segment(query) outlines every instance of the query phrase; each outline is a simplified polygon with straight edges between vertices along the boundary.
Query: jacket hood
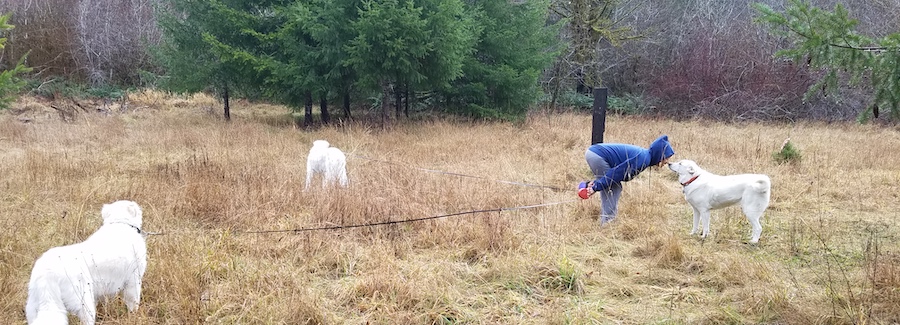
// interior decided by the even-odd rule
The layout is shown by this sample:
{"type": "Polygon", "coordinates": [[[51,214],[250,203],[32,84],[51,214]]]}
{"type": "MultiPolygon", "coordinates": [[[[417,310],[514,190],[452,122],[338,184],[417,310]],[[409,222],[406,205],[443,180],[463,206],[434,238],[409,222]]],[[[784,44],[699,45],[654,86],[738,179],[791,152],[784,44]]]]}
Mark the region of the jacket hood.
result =
{"type": "Polygon", "coordinates": [[[673,156],[675,152],[668,140],[667,135],[663,135],[658,138],[652,142],[649,148],[650,156],[650,165],[653,166],[659,164],[659,162],[666,158],[673,156]]]}

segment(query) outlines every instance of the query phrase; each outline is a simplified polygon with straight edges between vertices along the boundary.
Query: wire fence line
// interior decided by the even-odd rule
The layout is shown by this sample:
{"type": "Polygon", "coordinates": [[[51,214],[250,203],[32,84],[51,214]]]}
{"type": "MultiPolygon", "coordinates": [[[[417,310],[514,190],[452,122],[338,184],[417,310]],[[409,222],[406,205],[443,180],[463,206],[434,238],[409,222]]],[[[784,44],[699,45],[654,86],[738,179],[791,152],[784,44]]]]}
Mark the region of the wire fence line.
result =
{"type": "MultiPolygon", "coordinates": [[[[424,217],[346,225],[335,225],[297,228],[293,229],[257,230],[239,231],[231,231],[235,234],[262,234],[285,233],[297,234],[306,232],[336,230],[381,226],[424,221],[459,216],[483,213],[499,213],[506,211],[523,210],[562,204],[580,201],[580,198],[562,201],[510,207],[506,207],[472,210],[424,217]]],[[[564,191],[565,189],[553,186],[492,179],[484,177],[424,168],[396,162],[353,154],[347,154],[349,156],[376,162],[415,169],[421,171],[446,175],[469,178],[487,180],[501,183],[526,187],[541,188],[550,189],[556,191],[564,191]]],[[[144,231],[148,235],[165,235],[172,234],[172,232],[152,232],[144,231]]]]}
{"type": "MultiPolygon", "coordinates": [[[[504,211],[525,210],[580,201],[579,199],[572,199],[563,201],[508,207],[473,210],[416,218],[383,221],[346,225],[336,225],[309,227],[290,229],[250,230],[236,230],[231,232],[235,234],[265,234],[286,233],[297,234],[306,232],[336,230],[382,226],[423,221],[467,215],[482,213],[501,213],[504,211]]],[[[410,165],[381,159],[377,159],[355,154],[348,154],[348,156],[391,165],[405,167],[431,173],[461,177],[487,180],[507,184],[528,187],[550,189],[556,191],[565,191],[560,187],[536,184],[492,179],[485,177],[469,175],[433,169],[418,167],[410,165]]],[[[157,236],[173,234],[172,232],[154,232],[144,231],[149,236],[157,236]]]]}
{"type": "Polygon", "coordinates": [[[501,183],[526,187],[542,188],[549,189],[556,191],[566,191],[567,189],[554,186],[521,182],[493,179],[480,176],[476,176],[453,172],[449,172],[440,170],[418,167],[407,164],[369,157],[353,154],[347,154],[349,156],[371,161],[414,169],[426,172],[447,175],[468,178],[486,180],[501,183]]]}
{"type": "MultiPolygon", "coordinates": [[[[298,234],[306,232],[319,231],[338,230],[378,226],[391,225],[431,220],[459,216],[486,213],[501,213],[505,211],[512,211],[538,208],[580,201],[580,199],[571,199],[562,201],[519,206],[484,209],[465,211],[424,217],[384,221],[358,224],[305,227],[290,229],[262,230],[235,230],[230,232],[234,234],[261,234],[284,233],[298,234]]],[[[155,232],[143,231],[148,235],[162,235],[177,234],[177,232],[155,232]]]]}

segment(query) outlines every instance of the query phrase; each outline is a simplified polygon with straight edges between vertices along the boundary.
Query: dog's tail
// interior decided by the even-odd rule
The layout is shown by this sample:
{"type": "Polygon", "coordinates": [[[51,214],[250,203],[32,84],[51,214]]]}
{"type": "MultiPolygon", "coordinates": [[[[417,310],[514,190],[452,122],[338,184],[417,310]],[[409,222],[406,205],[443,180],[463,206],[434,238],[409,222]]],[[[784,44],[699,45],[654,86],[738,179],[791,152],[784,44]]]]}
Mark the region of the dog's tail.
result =
{"type": "Polygon", "coordinates": [[[328,141],[324,140],[316,140],[314,141],[313,142],[313,147],[316,148],[326,148],[330,147],[330,143],[328,141]]]}
{"type": "Polygon", "coordinates": [[[764,192],[767,193],[771,191],[771,181],[769,177],[764,175],[762,175],[759,179],[754,182],[753,187],[755,189],[760,192],[764,192]]]}
{"type": "Polygon", "coordinates": [[[29,290],[25,308],[26,318],[29,325],[44,324],[64,324],[68,323],[68,313],[62,299],[60,289],[57,283],[48,278],[46,269],[41,260],[39,258],[36,265],[29,283],[29,290]]]}
{"type": "Polygon", "coordinates": [[[753,188],[760,193],[762,193],[765,199],[764,201],[766,206],[768,206],[770,200],[771,192],[771,179],[767,176],[763,175],[761,178],[754,182],[753,188]]]}

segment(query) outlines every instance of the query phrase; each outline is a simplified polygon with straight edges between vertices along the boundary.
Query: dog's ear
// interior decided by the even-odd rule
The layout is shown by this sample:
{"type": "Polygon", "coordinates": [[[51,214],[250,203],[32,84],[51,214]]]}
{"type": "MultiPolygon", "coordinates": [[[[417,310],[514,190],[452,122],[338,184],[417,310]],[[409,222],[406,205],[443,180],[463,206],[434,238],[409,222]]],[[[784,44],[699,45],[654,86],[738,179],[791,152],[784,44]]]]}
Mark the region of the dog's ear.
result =
{"type": "Polygon", "coordinates": [[[690,165],[687,166],[687,170],[692,176],[695,172],[695,170],[694,166],[690,165]]]}
{"type": "Polygon", "coordinates": [[[128,210],[131,216],[138,219],[142,218],[142,211],[138,204],[134,202],[130,202],[128,206],[128,210]]]}
{"type": "Polygon", "coordinates": [[[103,206],[101,209],[101,216],[104,221],[110,217],[110,204],[103,204],[103,206]]]}

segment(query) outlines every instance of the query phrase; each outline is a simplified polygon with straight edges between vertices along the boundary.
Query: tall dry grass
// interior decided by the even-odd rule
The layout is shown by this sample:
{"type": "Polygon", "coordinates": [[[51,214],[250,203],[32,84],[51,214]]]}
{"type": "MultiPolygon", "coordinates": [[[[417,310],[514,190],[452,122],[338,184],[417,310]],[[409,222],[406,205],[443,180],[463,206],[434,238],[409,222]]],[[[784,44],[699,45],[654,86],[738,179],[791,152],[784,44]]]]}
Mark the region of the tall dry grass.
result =
{"type": "Polygon", "coordinates": [[[0,117],[0,312],[16,323],[24,323],[23,309],[32,262],[48,248],[82,241],[98,227],[100,205],[119,199],[135,200],[145,209],[145,230],[163,233],[148,237],[149,262],[139,312],[129,314],[120,300],[101,307],[99,319],[106,324],[461,324],[584,324],[887,323],[900,321],[897,227],[900,133],[894,129],[846,124],[741,125],[609,117],[606,140],[646,145],[662,133],[670,135],[678,158],[691,158],[715,173],[767,173],[773,180],[772,204],[765,216],[760,246],[747,245],[749,226],[737,208],[714,212],[711,237],[704,241],[687,236],[692,218],[673,173],[655,168],[626,184],[617,222],[600,229],[597,199],[574,202],[574,185],[589,176],[582,154],[591,137],[589,115],[535,113],[523,124],[427,122],[397,125],[390,132],[353,123],[310,131],[292,129],[286,108],[236,103],[233,123],[224,123],[208,111],[211,98],[173,98],[154,93],[132,95],[128,111],[103,115],[82,115],[68,124],[27,101],[0,117]],[[303,191],[305,155],[314,139],[326,139],[347,153],[351,188],[303,191]],[[261,233],[250,232],[384,222],[469,211],[562,202],[539,208],[470,214],[418,222],[339,230],[261,233]],[[770,156],[789,135],[805,157],[801,164],[775,165],[770,156]],[[494,179],[573,189],[563,191],[510,185],[494,179]],[[469,178],[421,170],[436,170],[481,177],[469,178]]]}

